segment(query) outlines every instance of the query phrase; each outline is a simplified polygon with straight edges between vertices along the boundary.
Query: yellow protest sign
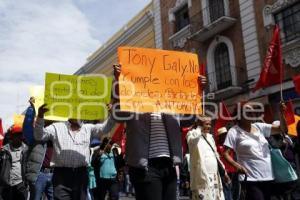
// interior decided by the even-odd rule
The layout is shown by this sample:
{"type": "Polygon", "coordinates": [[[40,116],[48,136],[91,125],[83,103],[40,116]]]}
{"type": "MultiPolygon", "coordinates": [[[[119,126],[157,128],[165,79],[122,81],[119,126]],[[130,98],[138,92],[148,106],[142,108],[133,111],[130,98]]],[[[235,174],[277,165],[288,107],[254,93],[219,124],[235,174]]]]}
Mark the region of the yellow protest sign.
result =
{"type": "Polygon", "coordinates": [[[288,125],[288,133],[289,135],[297,137],[298,133],[297,135],[297,125],[300,119],[300,116],[294,115],[295,119],[295,122],[292,124],[288,125]]]}
{"type": "MultiPolygon", "coordinates": [[[[35,102],[34,105],[37,115],[38,109],[39,107],[44,104],[44,86],[37,85],[35,86],[31,86],[29,89],[30,96],[35,98],[35,102]]],[[[43,118],[47,120],[58,121],[67,121],[68,118],[64,117],[61,117],[50,115],[46,116],[43,118]]]]}
{"type": "Polygon", "coordinates": [[[48,105],[49,110],[46,114],[47,117],[49,115],[69,118],[87,120],[103,119],[107,117],[107,105],[110,101],[111,95],[112,77],[106,77],[103,75],[85,76],[67,75],[50,73],[46,73],[45,84],[44,102],[48,105]]]}
{"type": "Polygon", "coordinates": [[[160,49],[152,49],[128,47],[120,47],[118,50],[119,62],[122,67],[119,82],[120,105],[122,111],[141,112],[161,112],[170,113],[193,114],[202,114],[201,101],[202,88],[199,88],[198,79],[199,71],[198,56],[195,54],[183,52],[159,50],[160,49]]]}
{"type": "Polygon", "coordinates": [[[13,117],[14,125],[20,127],[24,126],[23,125],[24,120],[25,116],[23,115],[18,114],[14,114],[13,117]]]}

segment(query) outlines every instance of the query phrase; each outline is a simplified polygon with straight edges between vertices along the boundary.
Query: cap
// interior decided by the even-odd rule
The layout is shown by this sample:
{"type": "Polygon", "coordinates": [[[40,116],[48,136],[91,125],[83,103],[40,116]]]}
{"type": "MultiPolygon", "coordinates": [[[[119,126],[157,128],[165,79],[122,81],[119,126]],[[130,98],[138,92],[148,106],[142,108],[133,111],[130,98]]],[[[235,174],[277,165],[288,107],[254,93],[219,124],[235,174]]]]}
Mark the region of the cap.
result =
{"type": "Polygon", "coordinates": [[[219,128],[217,131],[218,135],[219,136],[223,134],[227,133],[227,128],[225,127],[221,127],[223,128],[219,128]]]}
{"type": "Polygon", "coordinates": [[[11,128],[11,133],[13,134],[22,133],[22,127],[16,125],[12,125],[14,126],[11,128]]]}
{"type": "Polygon", "coordinates": [[[273,121],[272,125],[279,126],[280,126],[280,121],[278,120],[274,121],[273,121]]]}

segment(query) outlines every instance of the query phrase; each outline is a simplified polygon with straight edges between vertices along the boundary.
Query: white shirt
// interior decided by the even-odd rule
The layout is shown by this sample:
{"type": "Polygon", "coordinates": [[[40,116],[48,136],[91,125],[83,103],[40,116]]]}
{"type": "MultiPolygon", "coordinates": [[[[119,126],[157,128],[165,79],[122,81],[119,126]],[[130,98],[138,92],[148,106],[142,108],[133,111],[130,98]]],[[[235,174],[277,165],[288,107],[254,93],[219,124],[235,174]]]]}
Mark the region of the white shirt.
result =
{"type": "Polygon", "coordinates": [[[45,128],[44,128],[44,119],[38,118],[37,119],[34,131],[34,136],[37,141],[46,141],[51,140],[53,143],[53,148],[54,148],[52,160],[55,167],[72,167],[72,168],[88,166],[90,154],[90,147],[89,149],[91,139],[96,137],[100,137],[100,133],[108,133],[112,129],[116,122],[110,116],[104,123],[100,124],[83,124],[78,131],[71,131],[69,122],[62,122],[54,123],[45,128]]]}
{"type": "MultiPolygon", "coordinates": [[[[207,135],[206,142],[205,140],[203,134],[199,139],[198,145],[197,145],[200,150],[202,153],[206,170],[208,174],[217,174],[218,170],[218,165],[215,152],[212,149],[207,142],[209,142],[212,147],[215,146],[213,138],[211,135],[207,135]]],[[[209,134],[208,132],[207,134],[209,134]]]]}
{"type": "MultiPolygon", "coordinates": [[[[247,169],[248,173],[247,181],[269,181],[274,179],[273,174],[271,160],[269,145],[265,137],[269,137],[271,133],[271,129],[272,125],[264,123],[255,123],[251,125],[255,132],[251,133],[245,131],[238,126],[232,127],[228,132],[224,145],[232,149],[236,152],[237,158],[237,162],[247,169]]],[[[239,176],[241,182],[244,178],[244,174],[239,176]]]]}

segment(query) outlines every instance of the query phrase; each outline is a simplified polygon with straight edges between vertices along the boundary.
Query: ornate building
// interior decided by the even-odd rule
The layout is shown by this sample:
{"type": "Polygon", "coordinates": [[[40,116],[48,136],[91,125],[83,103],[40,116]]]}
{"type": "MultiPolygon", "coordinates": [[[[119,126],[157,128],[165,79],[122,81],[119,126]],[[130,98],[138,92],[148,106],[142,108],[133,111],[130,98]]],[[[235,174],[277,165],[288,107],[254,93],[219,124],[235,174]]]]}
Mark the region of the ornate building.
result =
{"type": "Polygon", "coordinates": [[[212,101],[217,101],[224,100],[229,106],[240,100],[250,99],[264,103],[266,105],[274,105],[280,101],[280,96],[279,94],[280,86],[276,85],[257,92],[253,94],[250,90],[258,80],[265,56],[272,34],[273,27],[275,23],[279,24],[281,31],[281,36],[285,69],[285,78],[283,86],[285,99],[294,99],[294,104],[296,109],[296,113],[300,114],[300,102],[298,102],[299,97],[295,92],[291,77],[300,72],[300,0],[268,0],[264,1],[260,0],[161,0],[161,17],[163,45],[163,49],[172,49],[193,52],[197,53],[201,62],[205,63],[207,67],[207,75],[210,83],[207,93],[209,93],[206,98],[212,101]]]}

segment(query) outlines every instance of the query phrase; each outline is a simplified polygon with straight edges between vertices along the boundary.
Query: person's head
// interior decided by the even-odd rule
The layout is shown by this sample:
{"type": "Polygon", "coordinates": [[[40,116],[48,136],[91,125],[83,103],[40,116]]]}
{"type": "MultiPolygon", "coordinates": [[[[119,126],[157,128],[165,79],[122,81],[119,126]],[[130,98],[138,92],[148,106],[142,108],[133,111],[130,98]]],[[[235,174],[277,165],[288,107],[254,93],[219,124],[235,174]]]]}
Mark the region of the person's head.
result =
{"type": "Polygon", "coordinates": [[[104,149],[108,143],[109,142],[109,138],[108,137],[106,137],[104,138],[103,139],[101,143],[100,148],[102,150],[104,150],[104,149]]]}
{"type": "Polygon", "coordinates": [[[80,128],[83,122],[82,121],[78,119],[73,119],[72,118],[68,119],[68,120],[71,125],[72,126],[80,128]]]}
{"type": "Polygon", "coordinates": [[[32,106],[35,102],[35,97],[31,96],[33,97],[30,97],[29,102],[32,106]]]}
{"type": "Polygon", "coordinates": [[[112,149],[112,153],[117,156],[118,154],[119,156],[119,152],[117,147],[115,147],[112,149]]]}
{"type": "Polygon", "coordinates": [[[239,102],[236,106],[235,110],[234,115],[236,118],[238,123],[241,124],[250,124],[254,122],[260,121],[264,110],[264,108],[263,104],[258,103],[254,102],[239,102]]]}
{"type": "Polygon", "coordinates": [[[200,126],[203,133],[210,133],[211,129],[211,118],[207,116],[198,116],[196,120],[196,126],[200,126]]]}
{"type": "Polygon", "coordinates": [[[221,127],[223,128],[219,128],[217,131],[218,137],[218,143],[223,145],[223,144],[225,141],[227,133],[227,128],[225,127],[221,127]]]}
{"type": "Polygon", "coordinates": [[[21,146],[22,145],[22,141],[23,137],[22,128],[18,126],[15,126],[15,125],[11,128],[10,132],[9,139],[10,144],[14,147],[17,148],[21,146]]]}

